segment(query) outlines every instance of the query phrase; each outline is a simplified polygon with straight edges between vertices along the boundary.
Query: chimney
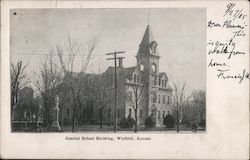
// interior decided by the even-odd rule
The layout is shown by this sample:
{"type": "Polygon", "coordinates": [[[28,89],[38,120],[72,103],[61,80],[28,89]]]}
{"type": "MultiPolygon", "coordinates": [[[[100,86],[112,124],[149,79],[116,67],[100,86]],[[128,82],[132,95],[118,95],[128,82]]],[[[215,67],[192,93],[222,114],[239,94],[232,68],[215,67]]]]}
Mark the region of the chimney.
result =
{"type": "Polygon", "coordinates": [[[123,58],[121,57],[117,59],[119,59],[119,66],[117,67],[122,68],[123,66],[123,58]]]}

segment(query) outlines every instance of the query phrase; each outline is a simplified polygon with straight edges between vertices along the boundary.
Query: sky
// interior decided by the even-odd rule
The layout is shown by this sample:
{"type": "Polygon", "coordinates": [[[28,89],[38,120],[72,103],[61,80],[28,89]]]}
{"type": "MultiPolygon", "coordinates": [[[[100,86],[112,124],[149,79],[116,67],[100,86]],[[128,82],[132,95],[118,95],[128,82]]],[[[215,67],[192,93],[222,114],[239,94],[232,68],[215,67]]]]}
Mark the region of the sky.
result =
{"type": "Polygon", "coordinates": [[[147,25],[150,24],[153,35],[158,44],[159,53],[161,57],[159,67],[160,72],[166,72],[171,81],[180,85],[186,82],[187,89],[192,90],[205,89],[206,70],[205,49],[205,10],[201,8],[166,8],[162,9],[12,9],[10,13],[10,32],[11,62],[15,63],[18,59],[30,64],[26,67],[31,81],[34,74],[38,72],[42,61],[44,61],[50,49],[58,45],[63,45],[69,36],[74,40],[76,40],[86,47],[89,41],[97,36],[98,42],[86,72],[93,73],[100,73],[105,71],[108,66],[113,66],[113,62],[105,60],[109,57],[104,54],[115,51],[125,51],[124,58],[124,67],[136,66],[136,55],[141,41],[147,25]]]}

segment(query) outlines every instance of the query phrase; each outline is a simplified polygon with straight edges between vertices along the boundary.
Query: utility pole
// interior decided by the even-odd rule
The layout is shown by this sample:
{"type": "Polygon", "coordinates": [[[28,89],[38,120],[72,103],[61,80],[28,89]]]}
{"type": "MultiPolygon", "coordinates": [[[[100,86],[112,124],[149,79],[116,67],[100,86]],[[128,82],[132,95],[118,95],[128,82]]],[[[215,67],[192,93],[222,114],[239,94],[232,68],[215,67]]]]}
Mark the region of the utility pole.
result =
{"type": "Polygon", "coordinates": [[[114,52],[105,54],[108,55],[112,55],[115,57],[106,59],[109,60],[114,60],[115,74],[115,121],[114,128],[114,132],[117,132],[117,59],[121,60],[122,59],[125,57],[117,57],[117,54],[126,53],[123,51],[116,51],[114,52]]]}

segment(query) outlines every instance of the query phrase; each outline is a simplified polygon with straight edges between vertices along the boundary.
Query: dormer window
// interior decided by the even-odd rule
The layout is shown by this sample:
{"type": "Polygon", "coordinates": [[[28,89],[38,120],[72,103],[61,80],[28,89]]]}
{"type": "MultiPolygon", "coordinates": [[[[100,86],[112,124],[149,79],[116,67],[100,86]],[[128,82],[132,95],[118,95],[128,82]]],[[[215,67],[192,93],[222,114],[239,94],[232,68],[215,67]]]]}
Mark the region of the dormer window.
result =
{"type": "Polygon", "coordinates": [[[151,68],[152,72],[154,72],[155,74],[156,70],[156,65],[154,64],[152,64],[151,68]]]}
{"type": "Polygon", "coordinates": [[[142,63],[140,66],[140,71],[144,71],[144,65],[142,63]]]}
{"type": "Polygon", "coordinates": [[[150,47],[152,51],[152,53],[156,53],[156,49],[158,45],[156,41],[152,41],[150,44],[150,47]]]}
{"type": "Polygon", "coordinates": [[[134,75],[134,83],[136,83],[137,79],[137,77],[135,73],[134,75]]]}

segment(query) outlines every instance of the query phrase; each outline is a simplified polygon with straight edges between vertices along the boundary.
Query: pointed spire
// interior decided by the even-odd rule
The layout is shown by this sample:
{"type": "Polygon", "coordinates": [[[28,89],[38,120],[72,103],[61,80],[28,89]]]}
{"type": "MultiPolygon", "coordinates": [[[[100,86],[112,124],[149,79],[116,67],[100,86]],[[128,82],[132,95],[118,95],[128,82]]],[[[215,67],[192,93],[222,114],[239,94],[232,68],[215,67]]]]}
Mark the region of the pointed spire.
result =
{"type": "Polygon", "coordinates": [[[140,46],[144,44],[147,45],[148,45],[153,41],[154,41],[153,35],[152,34],[150,25],[147,25],[147,27],[144,33],[143,39],[142,40],[140,46]]]}
{"type": "MultiPolygon", "coordinates": [[[[152,34],[150,25],[147,25],[147,27],[145,31],[141,42],[139,46],[139,50],[137,54],[152,54],[153,52],[153,51],[150,47],[150,45],[152,45],[153,40],[156,44],[157,47],[157,43],[154,39],[153,34],[152,34]]],[[[154,54],[158,55],[158,52],[156,47],[156,51],[155,49],[154,54]]]]}

